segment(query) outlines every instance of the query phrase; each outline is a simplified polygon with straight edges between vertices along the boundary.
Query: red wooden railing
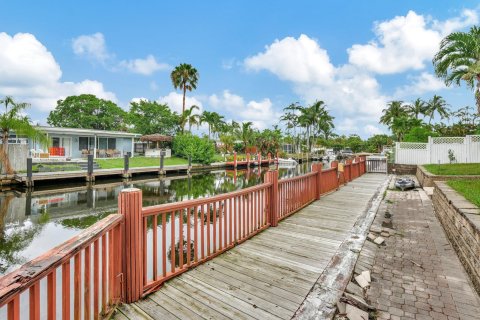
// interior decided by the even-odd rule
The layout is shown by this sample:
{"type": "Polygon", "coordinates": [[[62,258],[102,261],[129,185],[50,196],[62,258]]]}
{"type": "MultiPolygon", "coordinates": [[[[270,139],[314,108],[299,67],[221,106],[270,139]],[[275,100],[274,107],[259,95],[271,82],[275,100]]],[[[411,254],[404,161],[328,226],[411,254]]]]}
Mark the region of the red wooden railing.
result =
{"type": "Polygon", "coordinates": [[[7,305],[7,319],[15,319],[26,318],[26,314],[32,319],[70,319],[73,315],[73,319],[98,319],[100,315],[105,315],[113,310],[113,306],[122,300],[122,241],[121,225],[124,218],[118,214],[113,214],[100,221],[73,238],[24,265],[19,269],[7,275],[0,279],[0,307],[7,305]],[[57,291],[61,298],[57,301],[57,291]],[[46,301],[40,301],[46,296],[46,301]]]}
{"type": "Polygon", "coordinates": [[[30,319],[53,319],[60,318],[65,319],[98,318],[109,313],[119,301],[130,303],[138,300],[147,294],[156,290],[167,280],[218,255],[271,226],[276,227],[279,221],[298,211],[324,194],[338,189],[341,184],[347,183],[365,172],[365,158],[358,158],[353,164],[348,160],[341,171],[334,161],[330,169],[322,170],[322,164],[312,164],[312,172],[304,175],[278,181],[278,171],[267,171],[263,184],[237,191],[212,197],[142,208],[142,192],[138,189],[123,189],[119,197],[119,214],[110,215],[70,240],[26,264],[19,269],[0,279],[0,308],[6,306],[8,320],[20,319],[21,312],[28,312],[30,319]],[[46,304],[39,299],[46,290],[46,304]],[[61,290],[61,301],[56,300],[57,290],[61,290]],[[24,294],[28,294],[28,299],[24,300],[24,294]]]}

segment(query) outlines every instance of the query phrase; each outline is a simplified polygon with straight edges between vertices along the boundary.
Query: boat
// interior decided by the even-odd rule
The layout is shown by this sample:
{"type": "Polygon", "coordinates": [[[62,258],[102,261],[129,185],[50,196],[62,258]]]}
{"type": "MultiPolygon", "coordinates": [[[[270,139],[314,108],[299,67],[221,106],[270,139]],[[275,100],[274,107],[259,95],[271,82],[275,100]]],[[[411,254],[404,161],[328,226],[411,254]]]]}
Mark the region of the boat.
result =
{"type": "Polygon", "coordinates": [[[412,179],[408,178],[400,178],[395,181],[395,187],[402,190],[402,191],[415,188],[415,183],[412,179]]]}
{"type": "Polygon", "coordinates": [[[297,161],[291,158],[287,159],[279,158],[278,161],[278,165],[282,167],[293,167],[297,165],[297,161]]]}

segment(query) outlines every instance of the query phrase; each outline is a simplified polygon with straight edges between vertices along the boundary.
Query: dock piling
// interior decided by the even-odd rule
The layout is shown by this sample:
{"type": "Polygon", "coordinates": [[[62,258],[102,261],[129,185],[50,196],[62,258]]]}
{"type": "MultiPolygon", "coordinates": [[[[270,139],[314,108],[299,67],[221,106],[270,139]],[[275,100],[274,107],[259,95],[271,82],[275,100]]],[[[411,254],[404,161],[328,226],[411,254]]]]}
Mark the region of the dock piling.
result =
{"type": "Polygon", "coordinates": [[[94,156],[93,154],[89,154],[87,158],[87,176],[86,178],[87,182],[91,182],[95,181],[95,178],[93,174],[94,170],[94,156]]]}
{"type": "Polygon", "coordinates": [[[33,187],[34,183],[32,178],[33,174],[33,161],[31,157],[27,158],[27,178],[26,182],[27,188],[29,188],[33,187]]]}
{"type": "Polygon", "coordinates": [[[160,153],[160,164],[159,175],[163,175],[165,174],[164,169],[164,162],[165,152],[163,149],[160,153]]]}
{"type": "Polygon", "coordinates": [[[129,179],[131,177],[131,173],[129,171],[129,161],[130,155],[127,153],[128,154],[124,155],[124,171],[122,177],[125,179],[129,179]]]}

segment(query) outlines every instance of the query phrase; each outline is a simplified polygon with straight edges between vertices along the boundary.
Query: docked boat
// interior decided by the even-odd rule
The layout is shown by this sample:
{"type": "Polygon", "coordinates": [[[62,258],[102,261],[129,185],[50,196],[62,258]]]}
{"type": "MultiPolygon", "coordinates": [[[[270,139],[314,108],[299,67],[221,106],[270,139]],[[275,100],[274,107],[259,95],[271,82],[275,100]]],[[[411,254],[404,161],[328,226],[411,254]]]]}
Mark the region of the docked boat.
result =
{"type": "Polygon", "coordinates": [[[297,165],[297,161],[291,158],[287,159],[279,158],[278,161],[278,165],[284,167],[293,167],[297,165]]]}

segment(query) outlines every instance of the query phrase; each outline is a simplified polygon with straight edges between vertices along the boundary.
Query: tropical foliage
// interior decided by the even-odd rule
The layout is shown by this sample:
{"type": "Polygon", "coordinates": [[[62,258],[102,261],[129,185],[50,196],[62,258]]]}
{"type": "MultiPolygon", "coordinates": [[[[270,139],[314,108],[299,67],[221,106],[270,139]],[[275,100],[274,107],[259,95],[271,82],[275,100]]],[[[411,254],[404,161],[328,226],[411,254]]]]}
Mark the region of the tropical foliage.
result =
{"type": "Polygon", "coordinates": [[[127,130],[125,121],[126,112],[111,101],[98,98],[94,95],[90,94],[83,94],[78,96],[70,96],[63,100],[58,100],[56,108],[50,113],[47,119],[47,123],[52,126],[61,127],[78,128],[104,130],[117,130],[115,131],[127,130]]]}
{"type": "Polygon", "coordinates": [[[177,155],[181,157],[186,158],[191,157],[192,161],[196,163],[202,163],[207,164],[211,163],[215,155],[215,148],[213,144],[206,138],[201,138],[195,135],[188,133],[176,135],[173,141],[173,152],[177,155]]]}
{"type": "Polygon", "coordinates": [[[160,104],[155,101],[150,101],[142,99],[138,102],[130,102],[130,109],[127,116],[129,123],[133,126],[132,130],[137,133],[143,134],[143,135],[159,133],[165,135],[174,135],[179,129],[180,118],[178,114],[171,111],[167,104],[160,104]]]}
{"type": "Polygon", "coordinates": [[[463,81],[470,89],[475,89],[475,96],[477,109],[477,113],[480,114],[480,28],[474,25],[469,32],[454,32],[448,35],[441,41],[439,50],[433,60],[436,75],[444,80],[446,85],[449,86],[452,84],[460,86],[463,81]]]}
{"type": "Polygon", "coordinates": [[[23,114],[24,110],[29,107],[29,104],[14,101],[12,97],[8,96],[0,100],[0,105],[4,105],[4,111],[0,113],[0,125],[2,145],[0,149],[0,160],[2,164],[2,172],[9,174],[14,173],[10,161],[8,154],[8,147],[9,143],[8,141],[10,134],[14,133],[18,136],[22,136],[33,139],[36,139],[46,144],[46,136],[38,129],[32,126],[28,117],[23,114]]]}
{"type": "Polygon", "coordinates": [[[190,64],[182,63],[176,67],[171,73],[170,77],[173,85],[175,89],[181,89],[183,93],[183,104],[182,113],[184,113],[186,109],[186,90],[191,91],[197,88],[197,86],[199,75],[198,71],[190,64]]]}

